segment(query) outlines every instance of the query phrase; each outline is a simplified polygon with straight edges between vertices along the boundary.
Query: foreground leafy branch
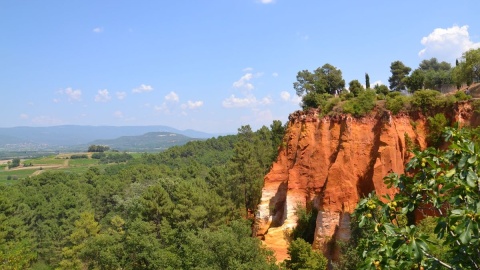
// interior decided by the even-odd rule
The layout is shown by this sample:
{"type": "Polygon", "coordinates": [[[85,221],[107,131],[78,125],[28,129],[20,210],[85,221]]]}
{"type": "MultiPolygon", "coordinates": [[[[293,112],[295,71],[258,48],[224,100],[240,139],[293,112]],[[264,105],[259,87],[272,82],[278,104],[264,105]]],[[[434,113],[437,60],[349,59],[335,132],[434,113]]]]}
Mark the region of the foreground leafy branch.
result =
{"type": "Polygon", "coordinates": [[[446,128],[444,136],[449,145],[447,150],[441,150],[432,148],[414,152],[415,156],[406,166],[406,173],[402,175],[392,174],[383,179],[387,185],[398,190],[393,199],[387,196],[381,199],[372,193],[359,202],[353,216],[364,236],[359,243],[358,249],[363,260],[361,269],[431,269],[435,268],[458,269],[480,269],[480,229],[480,184],[479,180],[480,164],[480,151],[477,134],[465,129],[446,128]],[[433,223],[430,230],[426,230],[419,221],[428,216],[433,223]]]}

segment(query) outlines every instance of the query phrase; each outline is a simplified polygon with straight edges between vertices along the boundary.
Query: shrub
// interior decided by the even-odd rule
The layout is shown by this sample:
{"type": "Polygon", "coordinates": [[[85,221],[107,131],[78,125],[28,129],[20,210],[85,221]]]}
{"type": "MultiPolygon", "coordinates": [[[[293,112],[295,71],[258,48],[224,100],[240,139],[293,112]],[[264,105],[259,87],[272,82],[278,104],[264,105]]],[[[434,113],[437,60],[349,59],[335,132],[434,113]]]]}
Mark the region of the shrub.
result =
{"type": "Polygon", "coordinates": [[[442,142],[442,132],[447,125],[448,127],[448,121],[444,115],[439,113],[440,114],[437,114],[433,117],[428,117],[428,123],[427,127],[429,132],[427,138],[427,143],[432,146],[439,146],[442,142]]]}
{"type": "Polygon", "coordinates": [[[480,113],[480,100],[474,100],[472,104],[473,108],[475,111],[475,112],[480,113]]]}
{"type": "Polygon", "coordinates": [[[464,91],[457,91],[454,95],[456,99],[456,100],[460,101],[469,100],[472,98],[469,94],[468,96],[464,91]]]}
{"type": "Polygon", "coordinates": [[[302,99],[302,108],[305,110],[309,108],[319,108],[323,107],[331,96],[330,94],[321,94],[314,92],[309,92],[309,93],[305,95],[302,99]]]}
{"type": "MultiPolygon", "coordinates": [[[[390,110],[393,114],[398,114],[400,111],[409,109],[408,108],[410,103],[410,98],[406,96],[400,94],[398,95],[388,95],[386,99],[386,109],[390,110]]],[[[399,92],[394,92],[397,93],[399,92]]]]}
{"type": "Polygon", "coordinates": [[[441,93],[435,90],[430,90],[426,89],[428,90],[420,90],[415,92],[412,97],[411,103],[413,108],[419,110],[420,110],[424,113],[428,111],[429,110],[435,109],[439,105],[439,101],[441,93]]]}
{"type": "Polygon", "coordinates": [[[91,158],[94,159],[100,159],[106,156],[107,155],[103,152],[96,152],[92,154],[91,158]]]}
{"type": "Polygon", "coordinates": [[[71,155],[70,158],[71,159],[88,159],[88,155],[84,154],[73,154],[75,155],[71,155]]]}
{"type": "Polygon", "coordinates": [[[294,240],[300,238],[304,240],[309,243],[313,243],[314,237],[314,233],[316,225],[316,220],[318,211],[310,202],[308,209],[304,207],[300,204],[297,205],[295,209],[297,218],[297,225],[292,231],[290,237],[294,240]]]}
{"type": "Polygon", "coordinates": [[[286,265],[287,269],[299,270],[302,269],[323,270],[327,268],[327,259],[318,251],[313,250],[311,245],[300,238],[291,242],[288,248],[288,254],[290,255],[290,259],[286,261],[286,265]]]}
{"type": "Polygon", "coordinates": [[[344,92],[339,95],[339,96],[342,102],[343,101],[353,99],[355,97],[353,93],[348,92],[344,92]]]}
{"type": "Polygon", "coordinates": [[[361,92],[358,97],[352,99],[345,102],[343,106],[343,112],[345,113],[349,113],[356,117],[360,117],[365,115],[369,112],[375,107],[376,97],[376,93],[372,90],[367,90],[362,92],[361,92]]]}
{"type": "Polygon", "coordinates": [[[329,99],[328,99],[324,106],[323,106],[322,110],[322,114],[327,114],[331,112],[336,105],[340,103],[341,99],[337,97],[333,97],[329,99]]]}

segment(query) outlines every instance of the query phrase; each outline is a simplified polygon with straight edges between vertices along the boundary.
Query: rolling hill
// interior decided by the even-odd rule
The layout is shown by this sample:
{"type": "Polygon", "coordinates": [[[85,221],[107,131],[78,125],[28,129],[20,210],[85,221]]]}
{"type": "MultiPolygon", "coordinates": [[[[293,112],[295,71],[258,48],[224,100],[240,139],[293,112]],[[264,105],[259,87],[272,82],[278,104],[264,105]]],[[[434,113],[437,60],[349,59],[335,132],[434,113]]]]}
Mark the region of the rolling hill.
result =
{"type": "Polygon", "coordinates": [[[151,132],[138,136],[123,136],[115,139],[101,140],[96,140],[91,142],[90,144],[99,145],[106,145],[113,149],[123,151],[145,152],[158,151],[164,150],[172,146],[185,144],[190,141],[199,140],[179,134],[175,133],[167,132],[151,132]]]}

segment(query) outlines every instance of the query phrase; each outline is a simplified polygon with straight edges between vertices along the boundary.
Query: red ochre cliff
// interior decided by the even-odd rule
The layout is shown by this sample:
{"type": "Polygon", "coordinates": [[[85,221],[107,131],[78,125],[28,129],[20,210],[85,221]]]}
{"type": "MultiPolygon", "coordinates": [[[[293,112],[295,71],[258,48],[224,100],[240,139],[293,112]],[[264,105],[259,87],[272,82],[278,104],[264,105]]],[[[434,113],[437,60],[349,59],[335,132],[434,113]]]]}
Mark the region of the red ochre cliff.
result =
{"type": "MultiPolygon", "coordinates": [[[[257,236],[263,240],[265,245],[275,251],[278,261],[286,260],[288,243],[285,236],[287,232],[296,226],[295,208],[299,205],[305,206],[310,204],[319,210],[316,220],[314,247],[325,250],[325,243],[332,239],[337,240],[348,240],[350,236],[350,215],[361,197],[373,191],[379,195],[394,194],[394,190],[388,189],[382,179],[390,172],[403,173],[405,164],[411,157],[407,149],[407,141],[412,142],[422,149],[426,147],[426,118],[421,116],[413,117],[406,115],[393,116],[389,111],[378,110],[367,117],[355,118],[348,115],[320,118],[316,109],[305,112],[301,110],[290,115],[286,134],[277,159],[269,173],[265,176],[261,199],[256,216],[257,228],[257,236]]],[[[474,113],[470,103],[463,103],[446,116],[454,121],[469,125],[474,121],[478,122],[478,113],[474,113]]]]}

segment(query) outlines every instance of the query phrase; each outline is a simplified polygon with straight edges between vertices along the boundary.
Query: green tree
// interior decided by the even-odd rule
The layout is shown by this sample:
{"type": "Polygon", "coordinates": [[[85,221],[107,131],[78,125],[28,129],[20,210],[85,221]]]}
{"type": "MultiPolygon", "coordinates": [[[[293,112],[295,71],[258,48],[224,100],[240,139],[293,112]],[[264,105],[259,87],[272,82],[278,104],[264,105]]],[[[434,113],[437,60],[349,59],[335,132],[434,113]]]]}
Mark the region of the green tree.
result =
{"type": "Polygon", "coordinates": [[[62,252],[63,258],[59,265],[60,267],[57,269],[84,269],[84,264],[81,258],[83,250],[91,239],[96,236],[99,232],[100,228],[98,223],[94,219],[94,214],[89,212],[85,212],[80,215],[80,217],[75,223],[75,228],[69,237],[69,239],[72,245],[68,247],[63,248],[62,252]]]}
{"type": "Polygon", "coordinates": [[[258,155],[255,151],[255,135],[248,124],[238,129],[238,135],[240,138],[236,144],[234,150],[234,155],[232,159],[232,174],[234,187],[237,192],[237,203],[239,198],[243,199],[243,205],[245,212],[245,216],[248,216],[249,210],[253,212],[258,204],[261,196],[261,188],[263,184],[263,176],[264,170],[257,159],[258,155]]]}
{"type": "Polygon", "coordinates": [[[411,68],[404,65],[403,62],[399,61],[393,61],[390,66],[390,70],[392,75],[388,80],[390,84],[390,89],[393,91],[398,91],[405,90],[405,85],[404,80],[410,72],[411,68]]]}
{"type": "Polygon", "coordinates": [[[376,84],[374,87],[374,89],[377,94],[381,94],[386,95],[390,92],[389,88],[385,85],[381,84],[380,86],[380,84],[376,84]]]}
{"type": "Polygon", "coordinates": [[[313,73],[307,70],[300,71],[297,75],[297,81],[293,84],[295,89],[298,96],[302,97],[302,102],[304,97],[308,97],[309,107],[319,107],[310,101],[314,101],[316,96],[322,94],[339,94],[341,90],[345,87],[345,82],[342,76],[341,70],[327,63],[321,67],[317,68],[313,73]]]}
{"type": "Polygon", "coordinates": [[[424,75],[425,72],[419,69],[415,69],[410,76],[406,77],[404,80],[405,85],[410,93],[414,93],[414,92],[423,88],[424,87],[425,73],[424,75]]]}
{"type": "Polygon", "coordinates": [[[478,49],[472,49],[464,53],[460,62],[454,69],[453,74],[453,79],[457,86],[465,83],[470,86],[473,82],[479,82],[480,78],[480,48],[478,49]]]}
{"type": "Polygon", "coordinates": [[[11,162],[8,162],[8,167],[9,169],[12,168],[18,167],[20,164],[20,158],[13,158],[11,162]]]}
{"type": "Polygon", "coordinates": [[[294,270],[307,270],[305,269],[314,270],[323,270],[327,269],[327,259],[318,251],[313,250],[311,245],[301,238],[298,238],[290,243],[290,245],[288,248],[288,254],[290,255],[290,259],[286,260],[286,268],[294,270]]]}
{"type": "Polygon", "coordinates": [[[173,206],[169,195],[162,186],[158,184],[147,189],[140,200],[142,206],[141,211],[143,217],[145,221],[149,221],[154,224],[158,239],[162,236],[160,235],[162,222],[167,216],[171,214],[173,206]]]}
{"type": "Polygon", "coordinates": [[[365,73],[365,83],[366,89],[369,89],[370,87],[370,79],[368,73],[365,73]]]}
{"type": "Polygon", "coordinates": [[[419,69],[425,71],[431,70],[436,71],[447,71],[451,70],[451,65],[447,62],[443,61],[439,63],[437,59],[436,58],[432,58],[427,60],[428,59],[422,60],[422,61],[419,65],[419,69]]]}
{"type": "Polygon", "coordinates": [[[361,244],[358,248],[359,255],[364,259],[360,269],[435,269],[442,267],[449,269],[480,269],[480,261],[478,240],[480,236],[480,184],[479,180],[480,166],[478,161],[480,157],[480,147],[477,133],[462,129],[446,128],[445,138],[449,143],[448,150],[429,148],[423,151],[414,151],[415,156],[406,165],[405,174],[401,175],[391,174],[384,179],[387,186],[399,190],[393,199],[387,197],[381,200],[372,193],[359,202],[353,216],[358,225],[364,232],[361,244]],[[426,232],[417,225],[416,213],[424,213],[432,216],[430,222],[435,222],[435,230],[426,232]],[[447,254],[438,255],[438,245],[448,248],[447,254]],[[437,241],[431,241],[431,233],[436,235],[437,241]]]}
{"type": "Polygon", "coordinates": [[[365,90],[363,86],[358,80],[353,80],[349,82],[349,91],[354,94],[355,97],[357,97],[361,92],[365,90]]]}
{"type": "Polygon", "coordinates": [[[279,120],[273,120],[272,125],[271,123],[270,127],[272,134],[272,138],[273,156],[272,161],[276,159],[279,149],[282,145],[283,140],[286,130],[286,126],[282,125],[282,122],[279,120]]]}

